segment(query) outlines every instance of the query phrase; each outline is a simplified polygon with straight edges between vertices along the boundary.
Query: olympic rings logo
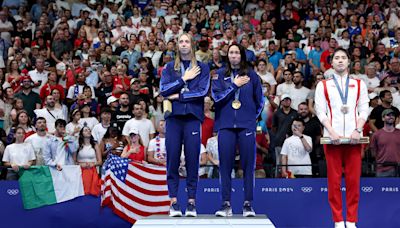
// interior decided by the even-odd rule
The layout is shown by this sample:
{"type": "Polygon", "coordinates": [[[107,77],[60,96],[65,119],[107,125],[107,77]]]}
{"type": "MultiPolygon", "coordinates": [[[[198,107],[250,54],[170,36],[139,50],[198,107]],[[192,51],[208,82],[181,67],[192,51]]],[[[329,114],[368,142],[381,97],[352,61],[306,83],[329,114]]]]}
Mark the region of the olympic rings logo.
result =
{"type": "Polygon", "coordinates": [[[301,191],[305,193],[309,193],[312,192],[313,188],[311,187],[301,187],[301,191]]]}
{"type": "Polygon", "coordinates": [[[365,186],[361,188],[362,191],[366,193],[372,192],[373,191],[373,187],[371,186],[365,186]]]}
{"type": "Polygon", "coordinates": [[[7,189],[7,194],[11,196],[15,196],[15,195],[19,194],[19,189],[7,189]]]}

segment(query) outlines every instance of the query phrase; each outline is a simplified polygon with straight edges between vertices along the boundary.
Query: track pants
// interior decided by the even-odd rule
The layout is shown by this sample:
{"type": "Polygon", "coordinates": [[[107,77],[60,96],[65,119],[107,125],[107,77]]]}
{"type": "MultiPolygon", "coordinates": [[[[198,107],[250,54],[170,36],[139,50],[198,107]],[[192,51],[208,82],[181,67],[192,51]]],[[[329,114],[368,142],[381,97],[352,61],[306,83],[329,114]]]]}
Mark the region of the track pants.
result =
{"type": "Polygon", "coordinates": [[[201,144],[201,121],[191,115],[187,116],[175,116],[167,118],[166,123],[166,140],[167,162],[167,180],[169,196],[171,197],[177,197],[179,184],[179,172],[180,160],[182,148],[182,144],[184,144],[185,164],[187,172],[187,176],[186,181],[188,193],[188,199],[196,199],[196,194],[198,179],[199,159],[201,144]]]}
{"type": "Polygon", "coordinates": [[[220,167],[220,182],[222,190],[222,201],[231,201],[231,172],[234,166],[236,150],[236,145],[239,144],[240,160],[243,171],[244,183],[244,197],[245,201],[253,201],[254,176],[256,153],[256,139],[255,130],[245,129],[221,129],[218,133],[218,144],[220,167]]]}
{"type": "Polygon", "coordinates": [[[357,222],[358,216],[358,207],[360,192],[359,193],[361,170],[361,153],[362,145],[324,145],[325,153],[327,164],[328,188],[328,200],[332,211],[333,219],[336,222],[344,221],[343,217],[341,183],[343,170],[344,170],[346,190],[346,206],[347,210],[346,217],[346,221],[351,222],[357,222]]]}

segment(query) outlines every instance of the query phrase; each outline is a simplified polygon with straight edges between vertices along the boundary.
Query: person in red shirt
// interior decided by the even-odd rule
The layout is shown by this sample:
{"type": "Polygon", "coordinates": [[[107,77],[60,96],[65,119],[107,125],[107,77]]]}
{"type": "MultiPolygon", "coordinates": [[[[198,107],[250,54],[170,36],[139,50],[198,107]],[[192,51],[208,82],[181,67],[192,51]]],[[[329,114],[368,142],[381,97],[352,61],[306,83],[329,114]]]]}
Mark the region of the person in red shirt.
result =
{"type": "Polygon", "coordinates": [[[127,68],[126,65],[122,64],[117,67],[117,75],[113,77],[113,88],[112,95],[116,97],[117,98],[119,98],[122,92],[125,92],[129,90],[130,86],[130,82],[131,78],[130,77],[126,75],[127,68]]]}
{"type": "Polygon", "coordinates": [[[331,38],[329,42],[329,49],[322,52],[320,60],[321,66],[321,70],[324,72],[329,69],[332,68],[331,61],[330,62],[331,56],[336,48],[337,47],[337,43],[336,39],[332,38],[331,38]]]}
{"type": "Polygon", "coordinates": [[[201,131],[202,135],[201,140],[202,138],[202,143],[203,145],[207,145],[207,140],[213,136],[214,120],[214,114],[211,110],[213,103],[210,97],[205,97],[204,100],[204,110],[205,116],[204,120],[202,124],[202,129],[201,131]]]}
{"type": "Polygon", "coordinates": [[[72,59],[72,64],[68,64],[67,66],[66,77],[66,88],[68,88],[76,83],[75,80],[76,75],[77,75],[83,71],[83,69],[81,66],[81,60],[79,56],[74,56],[72,59]]]}
{"type": "Polygon", "coordinates": [[[121,155],[121,157],[126,158],[128,158],[135,161],[142,162],[146,162],[145,159],[145,148],[141,139],[139,133],[138,129],[134,128],[132,128],[129,133],[131,143],[125,146],[121,155]]]}
{"type": "Polygon", "coordinates": [[[64,88],[59,84],[58,83],[58,78],[56,72],[52,71],[48,73],[48,80],[46,84],[41,88],[40,93],[40,99],[44,101],[47,96],[51,94],[51,91],[54,89],[58,89],[56,90],[60,91],[60,96],[61,100],[64,100],[65,96],[64,92],[64,88]]]}

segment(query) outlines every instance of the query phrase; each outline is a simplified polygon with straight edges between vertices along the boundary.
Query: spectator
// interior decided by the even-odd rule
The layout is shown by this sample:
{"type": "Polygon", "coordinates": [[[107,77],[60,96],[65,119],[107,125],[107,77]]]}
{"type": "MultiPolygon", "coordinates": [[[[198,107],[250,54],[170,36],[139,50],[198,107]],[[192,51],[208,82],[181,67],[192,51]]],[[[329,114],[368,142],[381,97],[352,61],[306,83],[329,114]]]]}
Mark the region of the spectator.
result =
{"type": "MultiPolygon", "coordinates": [[[[126,93],[122,93],[120,96],[120,98],[116,100],[112,103],[117,103],[117,109],[112,114],[112,118],[113,122],[116,122],[118,126],[118,129],[122,130],[125,123],[127,121],[134,117],[130,106],[129,105],[130,101],[129,99],[129,95],[126,93]]],[[[110,96],[109,100],[111,98],[110,96]]]]}
{"type": "Polygon", "coordinates": [[[125,146],[123,151],[121,155],[121,157],[126,158],[128,158],[134,161],[141,162],[145,162],[146,160],[145,153],[146,155],[145,148],[145,147],[141,139],[138,129],[132,128],[131,128],[129,132],[129,143],[125,146]]]}
{"type": "Polygon", "coordinates": [[[73,109],[71,113],[71,122],[69,122],[66,126],[66,133],[71,136],[73,136],[77,138],[79,137],[79,133],[84,125],[80,124],[81,114],[78,108],[77,109],[73,109]]]}
{"type": "Polygon", "coordinates": [[[97,124],[93,127],[92,132],[93,137],[96,143],[100,143],[108,128],[111,124],[111,111],[108,107],[104,107],[101,111],[100,116],[100,123],[97,124]]]}
{"type": "MultiPolygon", "coordinates": [[[[209,138],[207,141],[206,147],[207,155],[208,162],[207,165],[211,165],[214,167],[209,167],[208,174],[208,178],[219,178],[219,158],[218,145],[218,141],[217,134],[214,134],[213,137],[209,138]]],[[[233,170],[232,168],[231,178],[234,178],[235,176],[234,168],[233,170]]]]}
{"type": "MultiPolygon", "coordinates": [[[[315,115],[314,117],[310,111],[309,112],[309,107],[306,102],[303,102],[298,105],[298,112],[299,116],[304,122],[304,128],[303,133],[306,135],[310,136],[312,140],[312,151],[310,154],[311,161],[313,165],[316,165],[323,157],[323,151],[321,147],[320,140],[320,139],[322,135],[322,126],[319,120],[315,115]]],[[[314,177],[318,172],[320,170],[315,166],[312,167],[314,177]]]]}
{"type": "Polygon", "coordinates": [[[31,76],[29,76],[21,77],[22,86],[22,90],[19,93],[15,94],[15,98],[19,98],[22,99],[24,108],[27,112],[29,116],[29,117],[33,118],[34,116],[34,110],[36,109],[40,109],[42,101],[40,100],[40,96],[36,93],[32,91],[32,90],[34,83],[30,77],[31,76]]]}
{"type": "Polygon", "coordinates": [[[75,162],[78,164],[83,168],[91,168],[102,164],[102,158],[101,153],[99,149],[98,144],[96,144],[91,133],[91,132],[90,128],[86,126],[81,129],[79,135],[79,147],[76,153],[73,154],[75,162]]]}
{"type": "Polygon", "coordinates": [[[2,160],[5,166],[11,167],[11,170],[8,170],[7,176],[7,180],[18,180],[18,172],[20,168],[29,169],[36,159],[33,147],[30,143],[24,143],[25,134],[25,130],[21,127],[17,127],[15,133],[15,142],[8,145],[5,149],[4,154],[2,160]]]}
{"type": "Polygon", "coordinates": [[[267,61],[263,59],[259,59],[257,63],[257,73],[260,77],[263,83],[266,82],[271,86],[270,89],[271,89],[270,93],[273,94],[275,94],[276,88],[277,83],[272,73],[269,73],[271,72],[267,70],[267,61]]]}
{"type": "Polygon", "coordinates": [[[128,142],[129,140],[129,133],[131,129],[137,129],[140,135],[142,141],[146,148],[147,147],[150,139],[154,138],[155,129],[152,123],[149,119],[143,118],[144,109],[143,108],[139,103],[133,105],[133,108],[132,113],[133,111],[134,118],[130,119],[131,120],[126,121],[122,131],[122,134],[127,137],[128,142]]]}
{"type": "Polygon", "coordinates": [[[17,112],[15,122],[9,130],[9,132],[7,136],[7,139],[6,143],[9,144],[11,143],[15,136],[14,137],[17,128],[20,127],[22,127],[25,131],[25,138],[35,133],[35,129],[34,128],[31,124],[31,122],[30,118],[25,110],[21,110],[17,112]]]}
{"type": "Polygon", "coordinates": [[[99,144],[99,149],[102,155],[103,160],[107,159],[110,153],[119,156],[122,154],[124,148],[127,143],[125,136],[122,136],[121,132],[117,127],[115,123],[113,125],[108,128],[103,138],[99,144]]]}
{"type": "Polygon", "coordinates": [[[214,125],[214,114],[211,110],[213,106],[213,102],[210,97],[205,97],[204,100],[204,112],[205,116],[204,120],[202,124],[201,136],[201,140],[203,145],[206,145],[208,138],[212,137],[214,125]]]}
{"type": "Polygon", "coordinates": [[[292,108],[296,110],[301,102],[305,102],[307,98],[310,91],[311,90],[303,86],[304,75],[303,74],[301,71],[295,71],[293,74],[293,81],[294,87],[291,87],[289,91],[287,92],[289,93],[292,100],[291,105],[292,108]]]}
{"type": "Polygon", "coordinates": [[[278,165],[280,160],[279,157],[280,153],[283,143],[287,136],[287,134],[290,128],[290,125],[293,120],[297,115],[297,112],[293,109],[291,107],[291,99],[289,95],[287,94],[283,94],[280,100],[281,108],[280,108],[274,113],[272,123],[272,131],[274,140],[272,140],[273,144],[273,148],[275,148],[276,161],[278,165]]]}
{"type": "Polygon", "coordinates": [[[371,149],[375,157],[377,165],[376,169],[376,177],[393,177],[398,176],[398,165],[400,162],[400,157],[398,152],[398,148],[400,148],[400,141],[398,140],[400,135],[400,130],[395,128],[395,121],[398,116],[393,109],[385,109],[382,113],[382,117],[384,125],[383,128],[376,131],[372,137],[371,145],[371,149]]]}
{"type": "MultiPolygon", "coordinates": [[[[369,125],[372,131],[375,132],[382,128],[384,124],[382,117],[382,112],[386,109],[392,109],[395,113],[395,117],[399,116],[400,113],[398,109],[392,105],[393,98],[391,92],[387,90],[384,90],[380,92],[379,97],[382,103],[372,110],[369,120],[369,125]]],[[[396,119],[395,124],[395,125],[399,123],[399,119],[396,119]]]]}
{"type": "Polygon", "coordinates": [[[140,55],[142,54],[135,50],[136,42],[133,38],[129,41],[129,45],[127,50],[121,52],[120,59],[122,59],[127,58],[129,61],[128,69],[130,70],[137,71],[138,67],[139,69],[138,63],[138,59],[142,56],[140,55]]]}
{"type": "Polygon", "coordinates": [[[81,118],[79,121],[79,123],[83,126],[87,126],[91,129],[93,130],[94,126],[98,124],[99,122],[96,117],[93,116],[90,109],[90,103],[83,102],[79,107],[81,114],[81,118]]]}
{"type": "Polygon", "coordinates": [[[55,131],[54,136],[50,136],[46,141],[43,153],[43,157],[46,165],[54,167],[59,171],[61,171],[64,165],[71,165],[75,164],[73,157],[76,152],[78,148],[78,142],[74,137],[70,136],[65,136],[65,132],[66,122],[67,121],[59,119],[55,121],[55,131]]]}
{"type": "Polygon", "coordinates": [[[288,174],[288,170],[295,178],[302,177],[308,177],[312,175],[312,171],[310,155],[312,151],[312,145],[313,145],[311,137],[303,134],[305,126],[304,120],[300,118],[293,119],[293,122],[291,128],[293,135],[285,140],[283,144],[281,152],[282,158],[282,176],[286,178],[290,177],[288,174]],[[301,165],[310,165],[308,166],[291,166],[296,164],[301,165]],[[290,167],[286,167],[287,164],[290,167]]]}
{"type": "MultiPolygon", "coordinates": [[[[400,77],[400,61],[398,57],[392,57],[390,60],[389,69],[388,74],[391,81],[391,85],[392,87],[396,87],[397,83],[397,81],[400,77]]],[[[400,35],[400,31],[398,31],[395,33],[400,35]]]]}
{"type": "Polygon", "coordinates": [[[47,129],[50,134],[52,134],[55,132],[55,128],[54,124],[57,119],[64,119],[66,122],[66,118],[65,120],[64,117],[62,110],[58,109],[55,108],[55,104],[54,97],[50,95],[46,97],[46,104],[42,109],[38,109],[34,110],[36,117],[42,117],[46,119],[47,121],[47,129]]]}
{"type": "Polygon", "coordinates": [[[34,88],[32,89],[35,93],[39,94],[42,87],[47,83],[48,77],[49,72],[44,69],[45,65],[44,64],[44,60],[43,58],[40,58],[36,59],[35,69],[31,71],[30,70],[28,74],[31,78],[31,79],[34,83],[34,88]]]}
{"type": "MultiPolygon", "coordinates": [[[[295,86],[292,79],[293,78],[292,73],[290,70],[284,70],[283,73],[284,81],[285,79],[284,83],[278,84],[277,88],[276,89],[276,94],[278,99],[284,94],[286,94],[295,86]]],[[[275,103],[279,103],[279,101],[275,103]]]]}
{"type": "Polygon", "coordinates": [[[160,120],[158,124],[158,128],[157,129],[158,135],[154,138],[150,140],[147,152],[147,160],[148,162],[153,164],[166,166],[166,157],[165,136],[165,122],[164,120],[160,120]]]}
{"type": "Polygon", "coordinates": [[[364,81],[367,86],[368,90],[369,93],[374,91],[379,85],[380,84],[380,80],[376,71],[375,65],[374,63],[370,63],[366,68],[366,75],[364,75],[360,76],[360,79],[364,81]]]}
{"type": "Polygon", "coordinates": [[[56,89],[60,92],[60,99],[63,100],[65,99],[64,89],[59,83],[59,79],[56,73],[57,72],[52,71],[48,73],[47,79],[47,83],[45,83],[41,89],[39,94],[41,99],[43,100],[46,99],[47,96],[50,95],[53,90],[56,89]]]}

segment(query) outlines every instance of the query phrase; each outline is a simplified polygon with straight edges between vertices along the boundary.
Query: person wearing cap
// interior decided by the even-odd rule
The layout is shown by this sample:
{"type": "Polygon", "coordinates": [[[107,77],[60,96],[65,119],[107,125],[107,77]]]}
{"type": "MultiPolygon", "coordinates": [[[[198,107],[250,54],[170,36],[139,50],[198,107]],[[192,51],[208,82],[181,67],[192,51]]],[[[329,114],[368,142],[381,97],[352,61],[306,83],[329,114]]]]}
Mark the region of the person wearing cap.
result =
{"type": "Polygon", "coordinates": [[[150,97],[146,94],[140,93],[140,80],[137,78],[132,78],[130,82],[130,89],[129,98],[130,104],[128,105],[132,106],[133,104],[138,103],[139,100],[143,100],[147,103],[150,103],[150,97]]]}
{"type": "Polygon", "coordinates": [[[139,130],[135,128],[131,128],[129,132],[129,138],[130,138],[129,142],[130,143],[125,146],[121,155],[121,157],[126,158],[128,158],[134,161],[140,162],[144,162],[146,161],[145,154],[145,146],[144,146],[139,133],[139,130]]]}
{"type": "Polygon", "coordinates": [[[88,102],[84,102],[79,105],[79,109],[81,113],[81,117],[79,121],[79,125],[80,124],[83,126],[89,126],[89,128],[93,130],[94,126],[96,126],[99,122],[96,117],[92,116],[91,108],[91,104],[88,102]]]}
{"type": "Polygon", "coordinates": [[[210,73],[208,65],[197,61],[195,57],[195,47],[194,41],[191,35],[184,33],[178,37],[177,53],[174,61],[169,62],[163,69],[160,84],[160,92],[162,96],[172,102],[172,109],[166,117],[166,137],[167,159],[167,179],[169,195],[171,199],[170,216],[183,216],[177,199],[179,182],[179,172],[178,172],[181,154],[182,142],[185,148],[186,166],[188,174],[186,180],[188,192],[188,202],[185,214],[187,216],[197,216],[195,203],[198,178],[199,161],[201,141],[201,124],[204,119],[204,99],[210,87],[210,73]]]}
{"type": "Polygon", "coordinates": [[[23,106],[24,108],[27,112],[30,118],[34,118],[35,115],[34,112],[35,109],[40,109],[41,107],[42,102],[40,98],[39,94],[36,93],[32,91],[32,86],[33,88],[34,83],[30,77],[31,76],[24,76],[20,79],[21,83],[21,87],[22,87],[20,92],[14,95],[14,98],[20,98],[23,102],[23,106]]]}
{"type": "MultiPolygon", "coordinates": [[[[392,93],[388,90],[384,90],[379,93],[379,97],[381,101],[381,105],[379,105],[372,110],[369,119],[369,125],[372,131],[375,132],[382,128],[384,124],[384,123],[381,117],[382,112],[386,109],[391,109],[395,112],[396,116],[399,116],[400,112],[397,108],[392,105],[393,99],[392,93]]],[[[396,121],[395,125],[399,123],[400,119],[396,119],[396,121]]]]}
{"type": "Polygon", "coordinates": [[[382,163],[400,164],[400,155],[398,151],[400,147],[400,130],[395,128],[395,121],[398,116],[393,109],[384,109],[381,115],[384,124],[383,128],[375,132],[372,137],[371,144],[370,144],[372,152],[375,156],[376,161],[377,165],[376,170],[376,177],[395,177],[399,175],[397,165],[391,165],[386,166],[382,163]]]}
{"type": "Polygon", "coordinates": [[[280,105],[276,112],[273,114],[272,121],[272,128],[271,137],[275,140],[271,140],[271,144],[270,147],[275,153],[276,164],[280,164],[280,160],[279,157],[283,143],[290,129],[290,125],[293,120],[297,115],[297,112],[291,106],[292,100],[289,94],[285,93],[280,96],[280,101],[276,102],[278,105],[280,102],[280,105]]]}
{"type": "Polygon", "coordinates": [[[218,146],[219,153],[221,186],[222,200],[223,200],[221,209],[216,212],[216,216],[232,216],[231,197],[231,173],[233,166],[237,145],[238,143],[240,153],[241,165],[244,175],[244,193],[243,216],[247,217],[256,216],[251,204],[253,199],[254,179],[255,162],[256,154],[256,130],[257,120],[264,106],[264,98],[259,77],[246,60],[246,48],[237,44],[233,44],[228,47],[228,63],[226,67],[216,71],[217,76],[212,78],[212,96],[215,102],[215,125],[214,130],[218,132],[218,146]]]}
{"type": "Polygon", "coordinates": [[[315,108],[317,116],[324,127],[324,137],[330,137],[332,144],[324,145],[325,156],[327,163],[328,187],[328,198],[331,208],[335,227],[344,228],[345,224],[343,214],[341,185],[343,170],[345,175],[346,197],[346,227],[354,228],[358,218],[358,205],[360,193],[361,159],[362,145],[358,143],[362,135],[364,124],[368,118],[369,110],[369,101],[367,87],[363,81],[351,78],[348,71],[350,60],[349,55],[345,49],[338,48],[334,50],[332,57],[332,65],[333,73],[332,78],[318,82],[315,93],[315,108]],[[350,139],[350,144],[341,144],[340,138],[346,138],[350,139]]]}
{"type": "Polygon", "coordinates": [[[110,96],[107,100],[107,104],[111,109],[112,112],[115,112],[117,109],[119,105],[118,99],[119,101],[119,99],[114,96],[110,96]]]}
{"type": "Polygon", "coordinates": [[[379,104],[379,98],[378,94],[373,92],[374,93],[369,93],[368,96],[370,100],[369,108],[369,112],[371,113],[373,109],[377,107],[379,104]]]}

